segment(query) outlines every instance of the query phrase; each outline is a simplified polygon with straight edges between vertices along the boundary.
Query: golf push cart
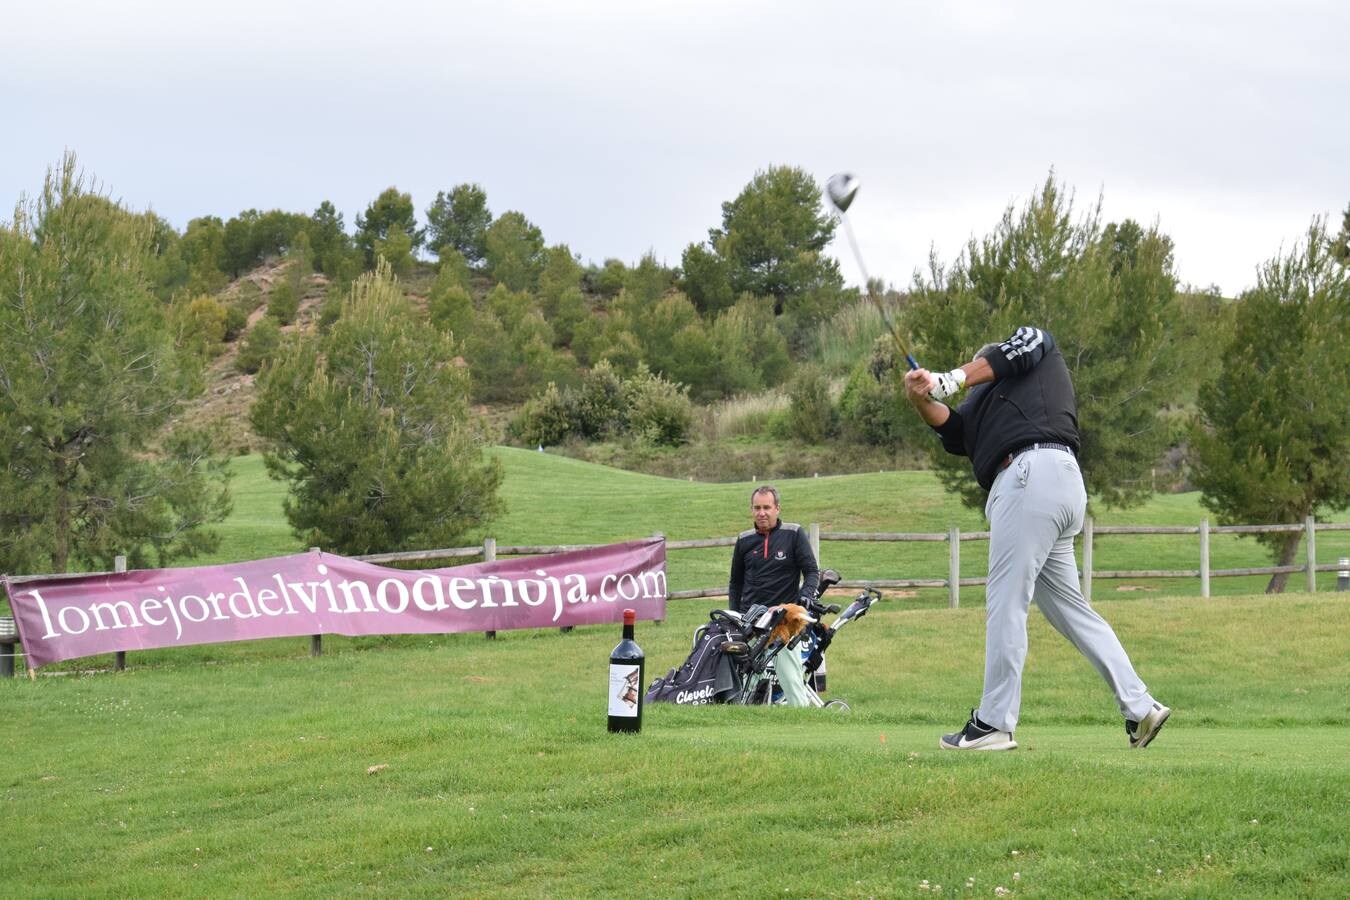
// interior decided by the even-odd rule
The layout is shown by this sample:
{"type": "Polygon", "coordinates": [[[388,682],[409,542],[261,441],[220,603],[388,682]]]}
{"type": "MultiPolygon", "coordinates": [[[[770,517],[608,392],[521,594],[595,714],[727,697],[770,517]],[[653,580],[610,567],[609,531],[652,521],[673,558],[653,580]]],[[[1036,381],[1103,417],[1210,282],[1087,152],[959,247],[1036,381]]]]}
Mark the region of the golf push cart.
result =
{"type": "Polygon", "coordinates": [[[817,691],[817,673],[823,665],[824,654],[838,632],[851,621],[861,618],[883,594],[867,585],[841,613],[838,604],[822,604],[823,593],[842,579],[832,568],[821,571],[816,596],[805,607],[805,625],[789,637],[785,622],[790,616],[787,606],[754,605],[742,613],[724,609],[710,611],[710,620],[695,631],[691,653],[684,663],[651,683],[644,702],[669,702],[684,705],[727,703],[742,705],[766,705],[785,702],[774,664],[780,653],[800,653],[804,665],[806,705],[848,711],[849,705],[842,699],[823,700],[817,691]],[[827,626],[823,616],[838,614],[827,626]]]}

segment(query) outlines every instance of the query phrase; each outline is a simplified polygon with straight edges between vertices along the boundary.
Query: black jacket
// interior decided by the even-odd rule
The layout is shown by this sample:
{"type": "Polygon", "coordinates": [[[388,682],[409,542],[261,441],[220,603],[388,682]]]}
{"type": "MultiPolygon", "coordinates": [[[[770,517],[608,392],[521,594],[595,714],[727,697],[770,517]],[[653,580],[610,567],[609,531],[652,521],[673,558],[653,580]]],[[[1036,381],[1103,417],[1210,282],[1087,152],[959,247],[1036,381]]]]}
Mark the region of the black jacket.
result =
{"type": "Polygon", "coordinates": [[[988,491],[1008,455],[1039,441],[1067,444],[1076,455],[1080,448],[1075,395],[1064,359],[1050,333],[1025,325],[985,357],[994,371],[995,381],[973,387],[967,397],[937,430],[947,452],[970,457],[977,482],[988,491]]]}
{"type": "Polygon", "coordinates": [[[798,524],[779,522],[767,535],[751,529],[740,534],[734,547],[729,584],[730,608],[743,612],[753,604],[773,605],[798,602],[814,598],[818,581],[818,567],[807,535],[798,524]]]}

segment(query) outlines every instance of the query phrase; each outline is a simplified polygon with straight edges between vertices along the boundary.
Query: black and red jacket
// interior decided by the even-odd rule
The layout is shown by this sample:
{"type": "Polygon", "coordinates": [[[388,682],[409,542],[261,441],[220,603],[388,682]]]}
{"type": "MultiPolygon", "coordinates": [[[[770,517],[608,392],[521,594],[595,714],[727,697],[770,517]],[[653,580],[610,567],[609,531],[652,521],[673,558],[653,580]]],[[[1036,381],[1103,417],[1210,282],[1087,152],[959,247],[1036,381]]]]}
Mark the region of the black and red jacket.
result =
{"type": "Polygon", "coordinates": [[[818,580],[818,566],[807,535],[798,524],[779,521],[767,534],[751,529],[740,534],[734,547],[729,584],[729,606],[740,613],[755,603],[770,606],[785,603],[803,603],[815,597],[818,580]]]}

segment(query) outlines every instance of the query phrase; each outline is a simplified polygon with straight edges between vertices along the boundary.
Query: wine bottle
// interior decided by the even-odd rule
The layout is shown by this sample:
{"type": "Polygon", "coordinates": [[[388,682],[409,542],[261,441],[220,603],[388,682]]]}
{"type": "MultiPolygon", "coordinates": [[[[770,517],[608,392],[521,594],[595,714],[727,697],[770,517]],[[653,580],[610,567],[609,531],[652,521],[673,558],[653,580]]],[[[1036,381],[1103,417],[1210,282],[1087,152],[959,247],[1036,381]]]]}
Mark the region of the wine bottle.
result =
{"type": "Polygon", "coordinates": [[[608,732],[638,732],[641,728],[645,660],[641,649],[634,640],[635,609],[624,609],[622,640],[611,653],[609,665],[608,732]]]}

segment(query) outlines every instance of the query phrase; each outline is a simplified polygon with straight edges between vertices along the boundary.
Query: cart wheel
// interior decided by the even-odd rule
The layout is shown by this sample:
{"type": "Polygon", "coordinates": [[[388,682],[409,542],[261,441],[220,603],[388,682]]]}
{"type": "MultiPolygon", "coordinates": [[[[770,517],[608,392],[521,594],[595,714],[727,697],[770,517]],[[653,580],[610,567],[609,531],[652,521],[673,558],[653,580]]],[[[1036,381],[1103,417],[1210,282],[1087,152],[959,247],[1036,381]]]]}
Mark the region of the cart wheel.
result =
{"type": "Polygon", "coordinates": [[[851,708],[845,700],[837,698],[828,701],[824,704],[824,708],[833,710],[839,713],[846,713],[851,712],[851,708]]]}

